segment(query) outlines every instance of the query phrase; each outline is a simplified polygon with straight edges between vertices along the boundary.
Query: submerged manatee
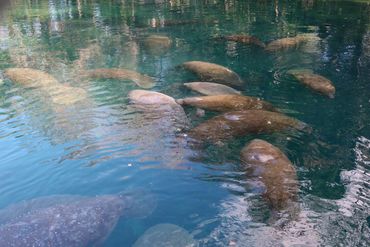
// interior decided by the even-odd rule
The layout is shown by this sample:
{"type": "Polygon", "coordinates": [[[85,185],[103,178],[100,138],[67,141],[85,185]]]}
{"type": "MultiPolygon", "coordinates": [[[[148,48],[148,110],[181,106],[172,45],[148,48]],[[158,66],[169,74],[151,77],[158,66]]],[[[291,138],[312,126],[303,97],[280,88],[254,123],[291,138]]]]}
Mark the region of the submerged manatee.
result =
{"type": "Polygon", "coordinates": [[[296,170],[288,158],[280,149],[265,141],[256,139],[246,145],[241,152],[241,160],[247,171],[248,177],[262,182],[265,188],[265,190],[263,195],[272,210],[272,215],[271,220],[274,221],[286,216],[290,220],[297,216],[298,212],[298,184],[296,170]]]}
{"type": "Polygon", "coordinates": [[[223,37],[225,40],[232,41],[245,44],[250,44],[255,45],[260,47],[265,48],[266,45],[260,40],[256,37],[248,35],[232,35],[228,36],[225,36],[223,37]]]}
{"type": "Polygon", "coordinates": [[[204,95],[215,95],[234,94],[239,95],[242,93],[228,86],[221,84],[209,82],[191,82],[189,83],[184,83],[184,86],[192,90],[204,95]]]}
{"type": "Polygon", "coordinates": [[[45,72],[39,70],[28,68],[9,68],[11,69],[6,69],[4,73],[9,79],[26,87],[45,87],[47,86],[59,84],[59,83],[56,78],[45,72]]]}
{"type": "Polygon", "coordinates": [[[163,54],[168,51],[171,46],[172,42],[170,38],[166,36],[156,35],[151,35],[144,39],[144,45],[148,52],[154,55],[159,55],[163,54]]]}
{"type": "Polygon", "coordinates": [[[27,68],[13,68],[5,70],[5,74],[9,79],[26,87],[32,87],[37,89],[41,91],[46,95],[50,97],[52,102],[56,104],[63,105],[72,105],[80,101],[84,100],[88,97],[87,93],[84,89],[80,88],[73,87],[66,85],[62,84],[55,78],[49,74],[45,72],[38,70],[27,68]]]}
{"type": "Polygon", "coordinates": [[[243,111],[236,111],[228,112],[210,119],[206,121],[189,131],[189,137],[201,142],[207,142],[217,143],[221,141],[225,141],[234,137],[241,137],[248,134],[259,133],[267,133],[284,130],[289,128],[301,130],[305,130],[310,128],[306,124],[298,120],[279,113],[261,110],[247,110],[243,111]]]}
{"type": "Polygon", "coordinates": [[[294,37],[291,37],[279,39],[271,42],[266,46],[266,50],[269,51],[276,51],[280,50],[285,49],[296,47],[300,44],[306,42],[313,41],[317,41],[319,38],[314,34],[301,34],[294,37]]]}
{"type": "Polygon", "coordinates": [[[130,80],[132,81],[140,87],[145,88],[151,88],[155,86],[155,82],[153,78],[149,77],[150,76],[143,75],[135,71],[130,70],[126,69],[119,69],[117,68],[115,69],[102,68],[100,69],[89,70],[84,72],[84,76],[89,77],[87,78],[104,79],[109,79],[126,80],[130,80]]]}
{"type": "Polygon", "coordinates": [[[170,224],[159,224],[150,228],[134,243],[133,247],[191,247],[198,246],[192,236],[184,229],[176,225],[170,224]]]}
{"type": "Polygon", "coordinates": [[[196,107],[203,109],[208,110],[223,112],[243,110],[257,110],[276,111],[276,109],[269,103],[260,99],[260,98],[238,95],[217,95],[213,96],[209,96],[193,97],[176,100],[181,105],[188,105],[196,107]]]}
{"type": "Polygon", "coordinates": [[[241,88],[244,84],[240,77],[236,73],[229,69],[223,66],[212,63],[199,61],[192,61],[188,62],[184,62],[182,66],[186,69],[194,73],[203,81],[214,82],[237,87],[241,88]]]}
{"type": "MultiPolygon", "coordinates": [[[[0,211],[0,246],[24,247],[43,246],[63,247],[67,246],[72,247],[83,247],[96,246],[102,243],[109,235],[114,228],[117,222],[121,216],[140,215],[144,205],[149,205],[153,206],[152,202],[147,200],[151,197],[143,196],[136,202],[133,195],[124,195],[106,195],[94,197],[66,196],[54,196],[35,199],[10,206],[0,211]]],[[[136,198],[141,197],[138,194],[136,198]]]]}
{"type": "Polygon", "coordinates": [[[300,70],[296,69],[298,70],[289,70],[287,73],[291,75],[297,79],[300,82],[308,87],[329,97],[330,98],[334,98],[335,94],[335,88],[331,81],[324,77],[313,73],[313,71],[309,70],[300,70]]]}
{"type": "Polygon", "coordinates": [[[188,129],[189,121],[184,110],[181,105],[177,104],[173,98],[164,94],[156,92],[144,90],[134,90],[129,93],[129,98],[132,104],[131,105],[137,112],[134,119],[130,121],[130,125],[136,134],[133,138],[138,144],[138,146],[150,153],[145,156],[158,155],[160,156],[154,159],[162,164],[158,167],[163,167],[173,169],[180,169],[180,164],[184,162],[184,158],[186,155],[186,150],[183,138],[178,136],[186,129],[188,129]]]}

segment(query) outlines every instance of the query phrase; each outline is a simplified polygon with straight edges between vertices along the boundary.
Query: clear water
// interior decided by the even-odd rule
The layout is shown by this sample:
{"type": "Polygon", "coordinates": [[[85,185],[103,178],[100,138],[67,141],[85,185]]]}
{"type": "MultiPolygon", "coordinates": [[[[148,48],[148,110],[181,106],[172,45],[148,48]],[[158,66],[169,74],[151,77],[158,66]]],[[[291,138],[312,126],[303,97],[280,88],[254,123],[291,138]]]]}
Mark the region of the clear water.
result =
{"type": "MultiPolygon", "coordinates": [[[[49,0],[29,1],[15,0],[2,11],[0,24],[0,208],[24,200],[50,195],[68,194],[89,196],[118,193],[129,189],[144,188],[155,195],[157,203],[153,213],[145,218],[123,217],[103,246],[131,246],[149,227],[162,223],[171,223],[184,227],[203,246],[274,246],[300,244],[307,246],[370,246],[370,124],[370,5],[368,1],[327,1],[321,0],[283,1],[194,0],[176,1],[115,1],[49,0]],[[196,79],[191,75],[179,70],[175,66],[190,60],[209,61],[230,67],[247,82],[242,94],[261,97],[271,102],[288,114],[310,124],[314,131],[310,134],[279,134],[252,136],[236,139],[222,147],[209,146],[206,150],[193,150],[175,143],[172,135],[168,136],[161,124],[144,119],[128,105],[127,93],[138,88],[134,83],[111,80],[83,80],[79,75],[82,66],[87,68],[116,67],[131,69],[154,77],[156,81],[155,91],[163,92],[176,98],[193,94],[181,87],[181,83],[196,79]],[[246,142],[257,137],[268,140],[286,153],[298,171],[300,189],[301,219],[281,231],[267,224],[268,209],[255,190],[249,183],[239,161],[239,152],[246,142]],[[61,108],[47,102],[38,90],[25,88],[12,82],[3,75],[2,70],[12,67],[30,67],[46,71],[56,77],[60,82],[87,90],[89,97],[88,103],[61,108]],[[250,46],[214,39],[223,34],[252,34],[265,42],[301,33],[315,33],[321,40],[295,49],[272,53],[250,46]],[[287,76],[285,71],[296,68],[308,68],[332,80],[337,89],[336,98],[331,100],[309,90],[287,76]],[[151,34],[167,35],[174,42],[166,54],[152,55],[143,45],[143,39],[151,34]],[[177,25],[161,25],[165,20],[178,21],[177,25]],[[174,169],[173,164],[181,164],[179,169],[174,169]]],[[[205,120],[196,117],[193,110],[187,107],[186,111],[194,126],[205,120]]],[[[209,112],[205,118],[213,116],[209,112]]]]}

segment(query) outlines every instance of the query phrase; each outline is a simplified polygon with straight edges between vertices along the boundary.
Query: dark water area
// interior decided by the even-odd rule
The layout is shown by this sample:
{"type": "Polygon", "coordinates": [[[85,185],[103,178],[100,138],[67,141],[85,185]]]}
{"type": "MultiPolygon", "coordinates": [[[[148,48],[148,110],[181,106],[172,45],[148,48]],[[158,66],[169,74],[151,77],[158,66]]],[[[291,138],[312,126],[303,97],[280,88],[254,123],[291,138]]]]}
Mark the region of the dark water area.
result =
{"type": "MultiPolygon", "coordinates": [[[[43,199],[35,205],[31,199],[69,195],[66,204],[75,196],[90,197],[104,195],[117,195],[124,191],[137,191],[130,200],[140,202],[143,194],[150,194],[157,199],[143,207],[145,217],[124,212],[102,246],[131,246],[153,225],[168,223],[183,227],[193,240],[192,246],[370,246],[370,54],[370,1],[303,0],[291,1],[186,0],[182,1],[160,0],[101,1],[66,0],[0,1],[0,209],[24,201],[33,207],[45,208],[43,199]],[[312,128],[311,132],[290,131],[239,136],[221,144],[194,148],[185,143],[184,132],[219,114],[207,111],[204,117],[197,116],[194,107],[184,107],[191,126],[177,126],[174,116],[147,115],[130,104],[127,94],[140,86],[131,81],[123,80],[87,78],[84,71],[100,68],[121,68],[131,70],[153,78],[155,85],[151,90],[164,93],[176,99],[198,95],[184,87],[182,83],[199,80],[195,75],[179,67],[182,63],[194,60],[216,63],[235,71],[245,83],[239,89],[243,95],[259,97],[271,103],[283,113],[306,123],[312,128]],[[261,193],[261,188],[250,179],[240,159],[240,152],[246,143],[256,138],[266,140],[284,152],[297,170],[299,217],[282,228],[273,227],[268,220],[272,213],[261,193]],[[30,87],[12,81],[4,72],[10,68],[31,68],[46,72],[60,82],[59,89],[30,87]],[[278,39],[306,34],[310,39],[296,47],[271,52],[259,46],[226,40],[221,37],[236,34],[254,35],[266,44],[278,39]],[[336,88],[335,98],[331,99],[304,86],[287,73],[293,69],[308,69],[329,79],[336,88]],[[169,41],[162,49],[152,48],[146,39],[152,35],[166,36],[169,41]]],[[[20,215],[14,211],[0,215],[0,233],[5,222],[4,215],[20,215]]],[[[178,241],[180,237],[169,239],[165,241],[178,241]]]]}

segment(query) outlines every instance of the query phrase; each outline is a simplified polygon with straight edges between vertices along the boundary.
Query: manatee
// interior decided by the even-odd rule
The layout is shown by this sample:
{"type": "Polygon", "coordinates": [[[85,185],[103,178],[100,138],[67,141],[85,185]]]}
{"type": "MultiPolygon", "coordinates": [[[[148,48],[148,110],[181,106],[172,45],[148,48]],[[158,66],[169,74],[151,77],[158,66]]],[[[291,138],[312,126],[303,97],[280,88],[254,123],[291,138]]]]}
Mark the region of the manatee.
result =
{"type": "Polygon", "coordinates": [[[4,73],[9,79],[26,87],[43,87],[52,85],[59,84],[58,80],[49,74],[45,72],[39,70],[28,68],[9,68],[4,71],[4,73]]]}
{"type": "Polygon", "coordinates": [[[269,103],[260,99],[260,98],[238,95],[216,95],[212,96],[208,96],[192,97],[182,99],[178,99],[177,102],[181,105],[188,105],[203,109],[208,110],[223,112],[233,111],[248,110],[257,110],[276,111],[276,109],[269,103]]]}
{"type": "Polygon", "coordinates": [[[129,98],[133,108],[138,110],[138,114],[135,114],[135,118],[130,122],[130,126],[134,129],[134,141],[142,141],[137,145],[144,146],[144,150],[150,150],[151,154],[160,154],[160,158],[156,158],[161,160],[165,167],[173,169],[175,168],[179,168],[179,164],[183,162],[186,151],[185,148],[186,144],[183,144],[183,138],[179,138],[179,134],[189,127],[189,121],[184,110],[181,105],[177,104],[175,100],[171,97],[161,93],[144,90],[134,90],[129,93],[129,98]]]}
{"type": "Polygon", "coordinates": [[[51,75],[45,72],[38,70],[26,68],[13,68],[5,70],[5,74],[9,79],[26,87],[31,87],[36,88],[43,92],[46,95],[50,97],[52,102],[56,104],[63,105],[72,105],[80,101],[84,100],[88,97],[87,93],[84,89],[80,88],[73,87],[66,85],[62,84],[55,78],[51,75]]]}
{"type": "Polygon", "coordinates": [[[271,42],[266,46],[266,50],[269,51],[276,51],[284,49],[296,47],[303,42],[314,41],[319,39],[316,35],[312,34],[301,34],[294,37],[289,37],[276,40],[271,42]]]}
{"type": "Polygon", "coordinates": [[[186,69],[194,73],[203,81],[219,83],[230,86],[238,87],[241,88],[244,84],[240,77],[234,72],[227,68],[223,66],[212,63],[199,61],[189,61],[191,62],[186,62],[181,65],[186,69]]]}
{"type": "Polygon", "coordinates": [[[139,87],[148,89],[154,87],[155,85],[154,79],[150,77],[131,70],[114,68],[110,69],[106,68],[103,68],[99,69],[89,70],[84,73],[84,75],[89,78],[104,79],[130,80],[137,84],[139,87]]]}
{"type": "Polygon", "coordinates": [[[171,247],[189,247],[198,246],[192,236],[184,229],[176,225],[172,224],[158,224],[146,230],[144,234],[134,243],[133,247],[164,247],[162,246],[171,247]]]}
{"type": "Polygon", "coordinates": [[[324,77],[313,73],[311,70],[300,70],[296,69],[298,70],[289,70],[287,73],[291,75],[297,79],[300,82],[308,87],[329,97],[330,98],[334,98],[335,96],[335,88],[331,81],[324,77]]]}
{"type": "Polygon", "coordinates": [[[255,45],[260,47],[265,48],[266,45],[260,40],[256,37],[248,35],[232,35],[228,36],[225,36],[223,37],[225,40],[232,41],[245,44],[250,44],[255,45]]]}
{"type": "Polygon", "coordinates": [[[144,41],[144,45],[145,47],[149,52],[150,53],[154,55],[159,55],[163,54],[168,51],[171,46],[172,42],[170,38],[166,36],[155,35],[151,35],[147,37],[146,37],[144,41]]]}
{"type": "Polygon", "coordinates": [[[189,83],[184,83],[184,86],[192,90],[204,95],[217,95],[232,94],[236,94],[240,96],[241,92],[234,89],[225,85],[216,83],[208,82],[191,82],[189,83]]]}
{"type": "Polygon", "coordinates": [[[82,247],[97,246],[103,243],[105,239],[109,236],[121,216],[140,215],[141,206],[149,205],[156,206],[146,200],[151,197],[142,197],[136,202],[133,195],[122,195],[105,195],[94,197],[70,196],[53,196],[35,199],[10,206],[0,211],[0,246],[24,247],[43,246],[63,247],[67,246],[72,247],[82,247]]]}
{"type": "Polygon", "coordinates": [[[290,220],[298,214],[298,182],[295,168],[287,157],[280,149],[265,141],[258,139],[254,139],[243,148],[241,152],[241,159],[242,163],[246,169],[248,177],[262,182],[265,189],[263,196],[272,210],[272,216],[273,220],[278,220],[283,214],[287,214],[290,220]]]}
{"type": "Polygon", "coordinates": [[[206,142],[217,143],[228,140],[234,137],[241,137],[248,134],[267,133],[285,130],[286,129],[295,129],[305,131],[310,131],[308,125],[298,120],[279,113],[261,110],[246,110],[242,111],[236,111],[228,112],[212,118],[206,121],[189,131],[189,137],[200,142],[206,142]]]}

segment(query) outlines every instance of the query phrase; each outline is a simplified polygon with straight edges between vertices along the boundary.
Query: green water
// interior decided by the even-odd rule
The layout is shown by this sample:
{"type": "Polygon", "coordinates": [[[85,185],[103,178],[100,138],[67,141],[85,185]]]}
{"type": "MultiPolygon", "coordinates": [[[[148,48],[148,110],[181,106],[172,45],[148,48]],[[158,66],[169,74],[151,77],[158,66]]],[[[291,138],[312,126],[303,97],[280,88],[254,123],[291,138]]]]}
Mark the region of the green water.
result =
{"type": "MultiPolygon", "coordinates": [[[[370,186],[370,5],[369,1],[327,1],[321,0],[283,1],[205,1],[190,0],[186,1],[118,1],[49,0],[29,1],[16,0],[1,5],[0,28],[0,208],[21,201],[48,195],[71,194],[90,196],[117,193],[143,187],[158,198],[153,212],[145,218],[123,217],[103,246],[131,246],[149,227],[163,223],[171,223],[185,228],[200,246],[273,246],[300,244],[307,246],[369,246],[370,186]],[[151,122],[130,108],[127,92],[139,88],[134,82],[105,79],[87,79],[81,76],[83,70],[101,68],[125,68],[153,77],[156,85],[152,90],[164,93],[176,98],[197,94],[182,87],[182,83],[197,80],[194,75],[181,69],[177,66],[193,59],[224,65],[236,72],[246,83],[241,90],[244,95],[262,97],[288,115],[303,121],[312,127],[312,133],[278,133],[238,137],[222,145],[210,145],[203,149],[194,150],[182,144],[178,145],[172,135],[166,136],[167,123],[151,122]],[[279,147],[290,159],[297,171],[299,186],[300,219],[281,230],[270,226],[268,220],[270,211],[256,187],[249,182],[240,162],[240,149],[253,138],[261,138],[279,147]],[[16,84],[4,75],[4,70],[13,67],[28,67],[48,72],[63,84],[86,90],[88,97],[86,102],[65,107],[57,107],[45,98],[39,90],[16,84]],[[320,39],[289,49],[270,53],[259,47],[223,40],[218,37],[234,34],[249,34],[257,37],[266,43],[277,39],[303,34],[314,35],[320,39]],[[289,69],[309,69],[331,80],[336,88],[335,99],[330,99],[307,88],[286,74],[289,69]],[[145,38],[154,34],[167,36],[172,42],[168,50],[155,55],[145,45],[145,38]],[[181,169],[173,169],[172,163],[178,163],[181,169]]],[[[217,114],[209,112],[203,117],[197,117],[194,109],[186,107],[185,111],[193,127],[217,114]]]]}

